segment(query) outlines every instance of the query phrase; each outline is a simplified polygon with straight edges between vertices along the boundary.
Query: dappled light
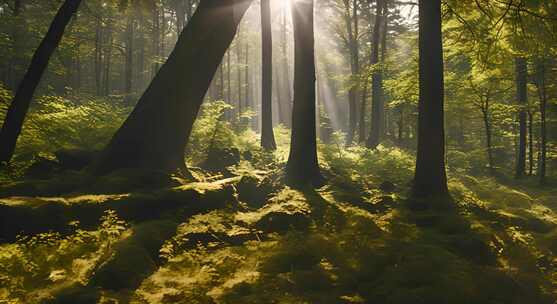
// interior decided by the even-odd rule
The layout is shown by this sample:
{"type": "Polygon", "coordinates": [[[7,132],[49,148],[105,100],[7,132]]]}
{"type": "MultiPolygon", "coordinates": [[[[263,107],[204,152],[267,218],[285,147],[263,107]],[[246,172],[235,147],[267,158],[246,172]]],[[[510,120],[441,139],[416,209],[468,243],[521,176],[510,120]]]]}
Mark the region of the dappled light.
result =
{"type": "Polygon", "coordinates": [[[280,303],[351,304],[366,303],[511,304],[553,304],[557,299],[557,4],[550,0],[519,3],[500,1],[285,0],[183,0],[115,1],[93,0],[35,1],[0,1],[0,285],[0,304],[125,304],[170,303],[195,304],[280,303]]]}

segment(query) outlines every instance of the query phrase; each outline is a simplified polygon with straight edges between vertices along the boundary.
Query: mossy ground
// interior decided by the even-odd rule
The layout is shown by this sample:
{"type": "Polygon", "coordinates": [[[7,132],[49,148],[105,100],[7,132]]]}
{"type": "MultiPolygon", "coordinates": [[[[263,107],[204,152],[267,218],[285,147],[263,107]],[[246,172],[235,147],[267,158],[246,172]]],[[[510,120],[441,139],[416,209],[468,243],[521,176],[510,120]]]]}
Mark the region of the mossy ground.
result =
{"type": "Polygon", "coordinates": [[[157,190],[149,189],[150,179],[115,176],[87,187],[74,178],[64,192],[57,187],[66,177],[36,184],[26,181],[3,187],[2,208],[30,207],[29,213],[48,222],[49,213],[42,214],[42,205],[57,204],[50,212],[63,212],[64,230],[58,224],[52,227],[63,231],[34,234],[0,246],[0,303],[260,303],[554,303],[557,295],[557,192],[549,188],[532,187],[528,182],[505,184],[492,178],[453,174],[449,182],[453,200],[412,201],[406,197],[414,159],[401,150],[383,148],[374,152],[358,147],[346,149],[333,145],[320,146],[320,160],[328,183],[320,189],[291,189],[282,183],[281,170],[286,149],[281,148],[274,156],[259,151],[225,171],[229,178],[195,169],[194,175],[203,182],[192,183],[176,178],[158,184],[157,190]],[[89,211],[70,222],[72,210],[89,211]],[[96,207],[79,209],[83,205],[96,207]]]}

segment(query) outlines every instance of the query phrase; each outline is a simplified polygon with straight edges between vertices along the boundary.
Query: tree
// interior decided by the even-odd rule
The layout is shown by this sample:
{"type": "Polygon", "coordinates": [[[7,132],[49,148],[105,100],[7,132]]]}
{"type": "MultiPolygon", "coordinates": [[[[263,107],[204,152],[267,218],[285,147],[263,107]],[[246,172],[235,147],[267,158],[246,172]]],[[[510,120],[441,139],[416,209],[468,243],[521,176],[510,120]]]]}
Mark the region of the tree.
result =
{"type": "Polygon", "coordinates": [[[353,142],[357,123],[358,88],[356,79],[360,69],[359,54],[359,46],[358,7],[357,0],[343,0],[344,10],[344,17],[348,36],[347,43],[350,56],[350,62],[351,74],[349,94],[349,127],[347,139],[347,144],[349,145],[353,142]]]}
{"type": "Polygon", "coordinates": [[[239,22],[252,1],[248,0],[232,0],[224,2],[220,0],[203,0],[180,36],[174,50],[139,100],[133,111],[104,150],[101,156],[93,165],[91,169],[94,174],[105,174],[117,169],[129,168],[167,172],[185,171],[184,151],[196,117],[205,95],[220,63],[236,34],[239,22]]]}
{"type": "Polygon", "coordinates": [[[377,0],[376,9],[376,18],[373,33],[372,50],[370,64],[373,70],[372,77],[372,103],[371,124],[370,135],[365,145],[369,148],[375,149],[380,142],[384,129],[384,123],[385,119],[384,114],[384,106],[382,82],[383,75],[377,66],[379,63],[379,55],[380,51],[379,48],[381,40],[381,28],[384,23],[383,20],[385,14],[386,8],[385,0],[377,0]]]}
{"type": "Polygon", "coordinates": [[[519,140],[517,149],[518,149],[515,174],[517,178],[524,176],[526,163],[526,152],[527,116],[526,108],[527,104],[527,82],[528,78],[527,63],[526,59],[522,57],[518,57],[515,59],[516,71],[517,101],[520,108],[519,111],[519,140]]]}
{"type": "Polygon", "coordinates": [[[67,25],[79,7],[81,0],[66,0],[60,8],[54,18],[48,31],[34,54],[28,69],[16,92],[15,96],[8,110],[0,135],[0,162],[9,162],[13,156],[18,137],[21,132],[24,120],[30,106],[31,100],[52,55],[59,44],[62,38],[67,25]]]}
{"type": "Polygon", "coordinates": [[[313,11],[315,6],[313,0],[300,0],[292,3],[292,16],[294,31],[295,54],[294,91],[291,144],[289,158],[286,167],[286,173],[287,179],[293,186],[300,187],[308,185],[320,185],[322,180],[317,157],[316,130],[316,110],[315,99],[316,95],[315,86],[316,81],[315,68],[313,11]]]}
{"type": "Polygon", "coordinates": [[[261,144],[264,149],[269,150],[276,150],[276,145],[273,131],[272,116],[272,80],[273,82],[272,72],[273,68],[272,63],[272,41],[271,18],[270,0],[261,0],[261,7],[262,41],[262,99],[261,103],[262,109],[261,121],[262,125],[261,144]]]}
{"type": "Polygon", "coordinates": [[[418,142],[416,166],[413,189],[413,196],[418,198],[432,196],[441,196],[448,195],[448,190],[445,166],[444,111],[444,75],[443,50],[441,26],[441,0],[431,0],[427,1],[419,1],[419,93],[418,142]]]}
{"type": "Polygon", "coordinates": [[[539,99],[539,105],[541,117],[540,120],[540,154],[538,164],[538,176],[540,185],[544,185],[546,181],[547,139],[547,99],[548,101],[546,82],[546,58],[541,58],[537,60],[536,69],[535,83],[537,88],[539,99]]]}

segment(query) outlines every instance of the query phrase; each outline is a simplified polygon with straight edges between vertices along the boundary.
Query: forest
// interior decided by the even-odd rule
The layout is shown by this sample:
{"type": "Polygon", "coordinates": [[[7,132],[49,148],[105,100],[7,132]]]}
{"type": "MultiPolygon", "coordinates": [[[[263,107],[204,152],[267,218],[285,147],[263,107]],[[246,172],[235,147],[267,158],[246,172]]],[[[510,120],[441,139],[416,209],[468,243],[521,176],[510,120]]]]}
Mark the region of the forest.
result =
{"type": "Polygon", "coordinates": [[[557,304],[557,3],[553,0],[0,0],[0,304],[117,304],[130,303],[235,304],[253,303],[310,304],[557,304]]]}

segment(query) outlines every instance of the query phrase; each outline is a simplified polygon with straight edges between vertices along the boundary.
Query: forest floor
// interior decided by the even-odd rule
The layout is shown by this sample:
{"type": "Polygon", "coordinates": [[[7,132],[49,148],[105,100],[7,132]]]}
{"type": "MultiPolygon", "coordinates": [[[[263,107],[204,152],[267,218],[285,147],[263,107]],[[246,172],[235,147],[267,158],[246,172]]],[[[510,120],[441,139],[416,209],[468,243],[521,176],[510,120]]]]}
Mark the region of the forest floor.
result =
{"type": "Polygon", "coordinates": [[[26,180],[3,184],[0,190],[0,303],[386,303],[555,303],[557,296],[557,188],[540,188],[528,185],[529,181],[511,184],[489,177],[474,177],[456,172],[451,173],[450,182],[453,201],[412,201],[407,198],[413,165],[412,157],[397,149],[383,149],[373,152],[361,148],[339,149],[330,146],[319,153],[327,183],[323,188],[295,190],[284,185],[281,174],[283,160],[265,164],[257,155],[243,155],[243,160],[219,174],[193,168],[197,182],[189,182],[177,177],[167,180],[162,177],[122,172],[99,180],[88,179],[79,173],[68,173],[51,180],[26,180]]]}

